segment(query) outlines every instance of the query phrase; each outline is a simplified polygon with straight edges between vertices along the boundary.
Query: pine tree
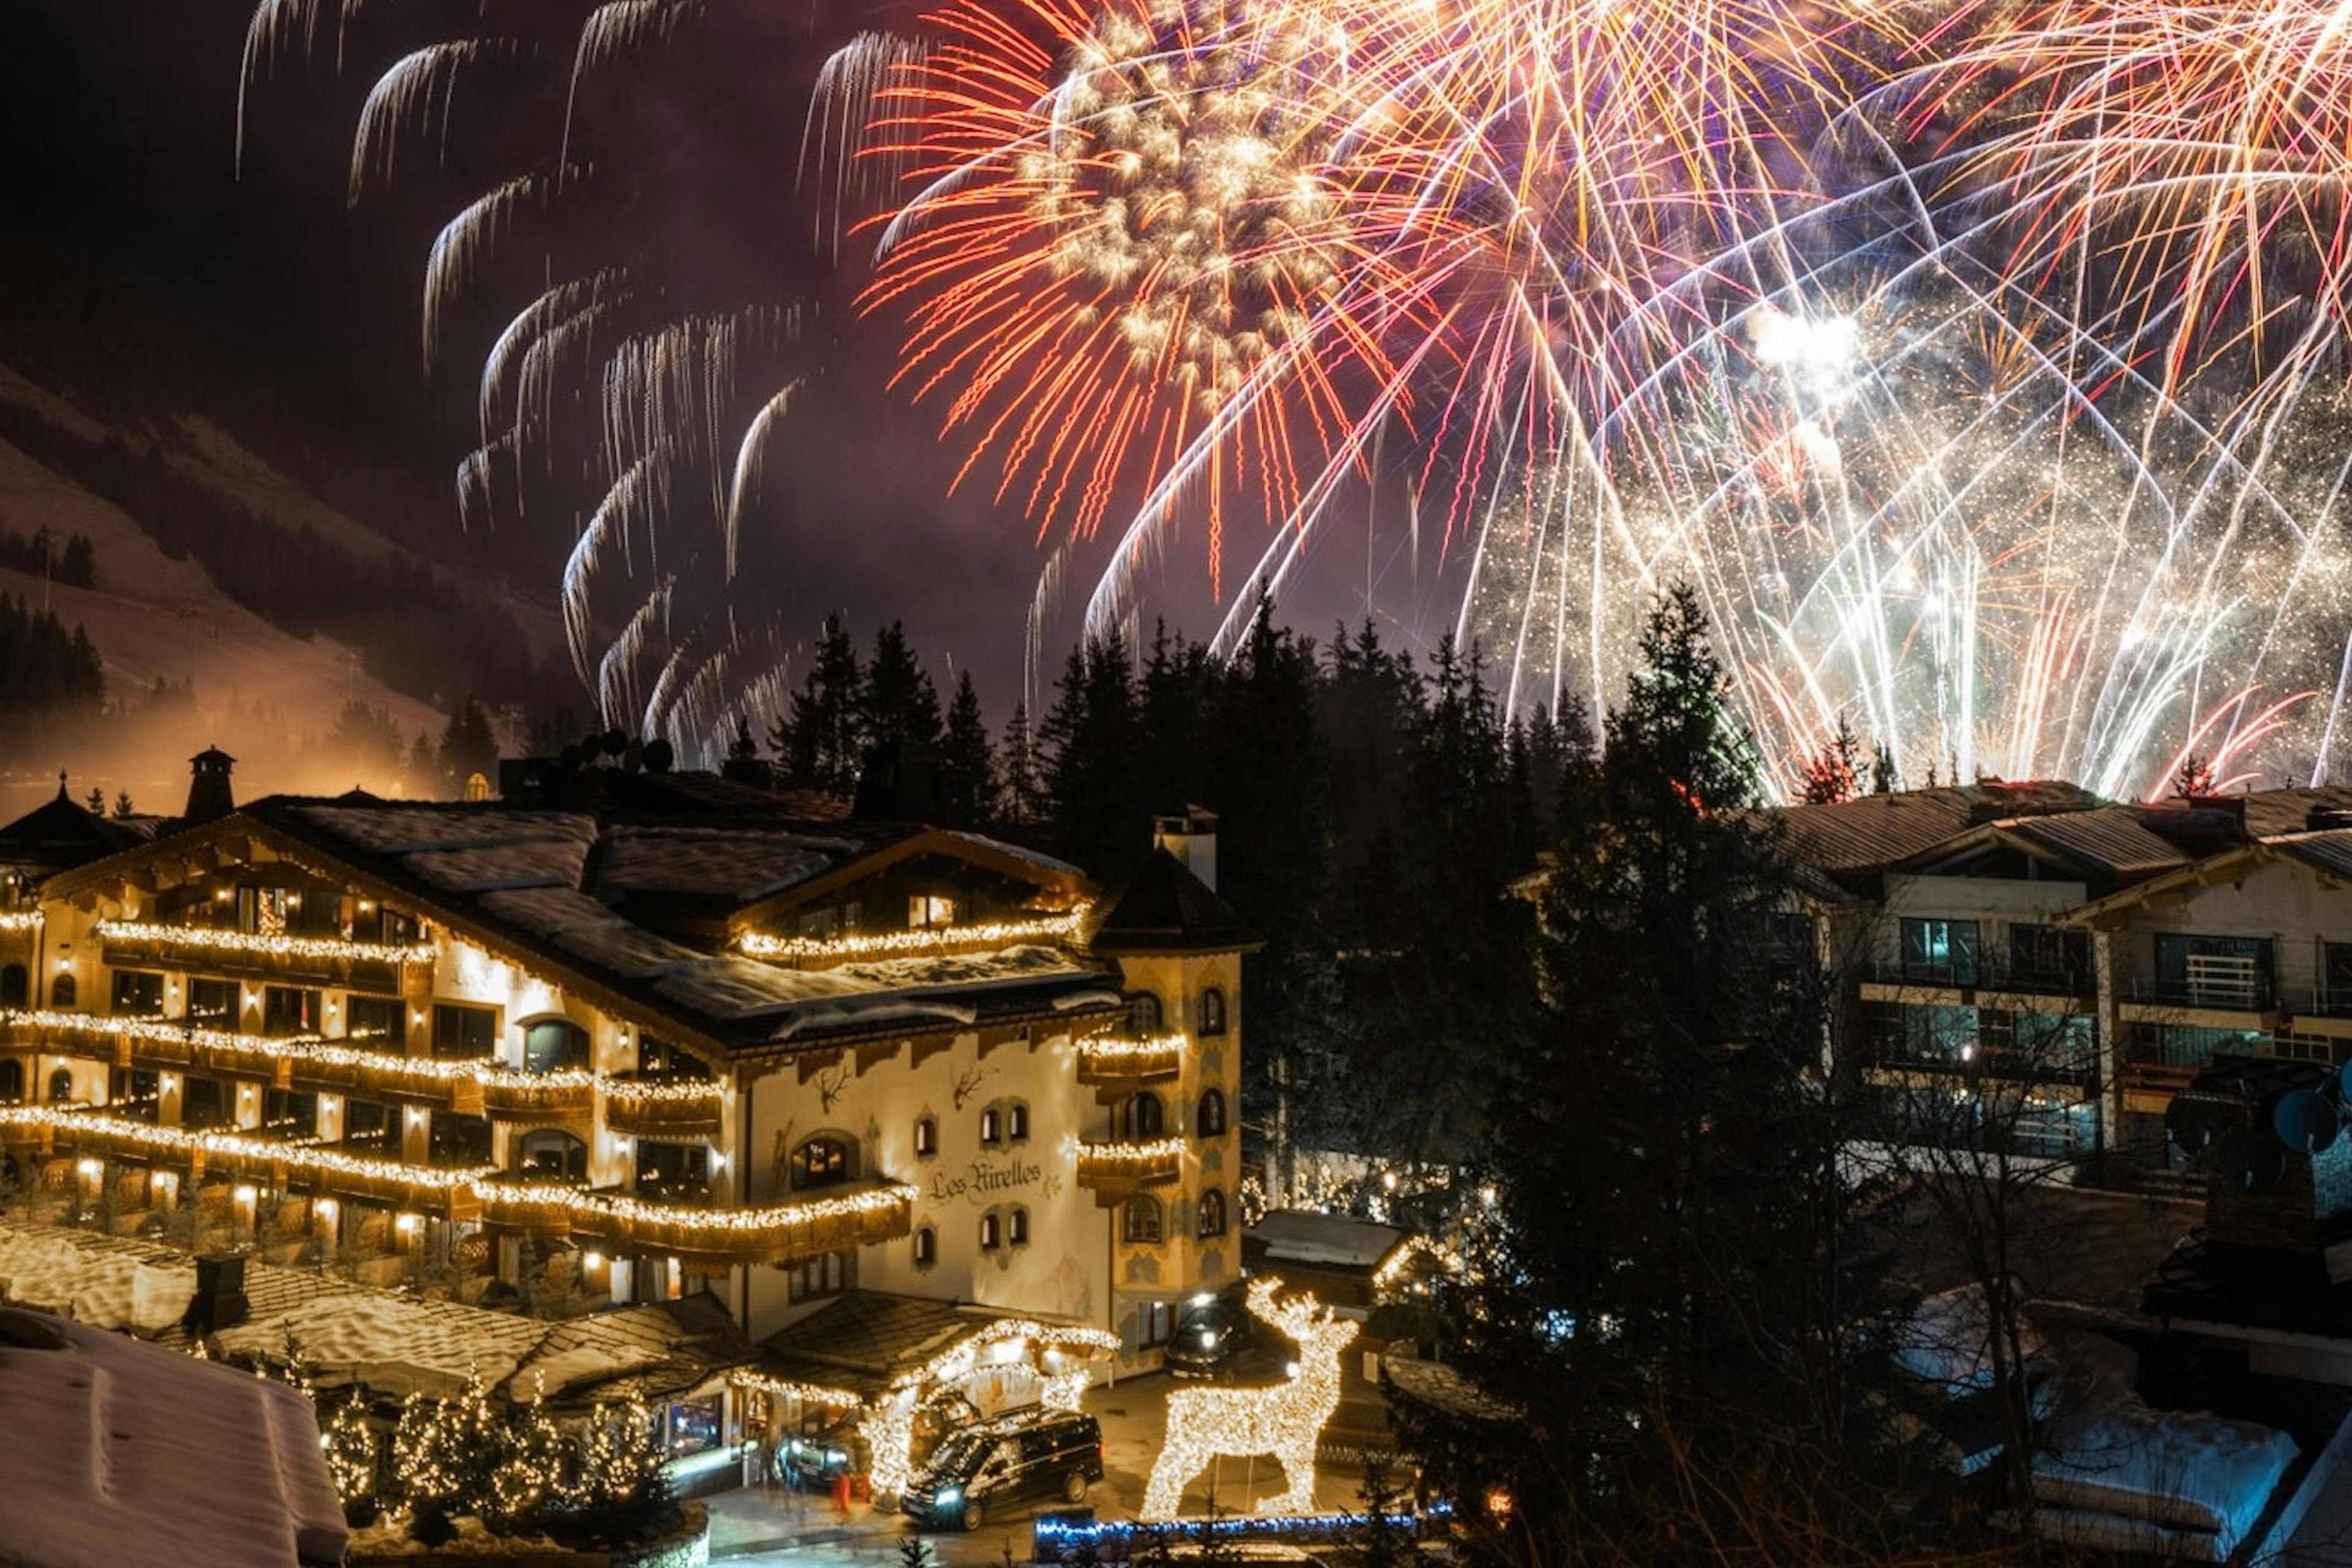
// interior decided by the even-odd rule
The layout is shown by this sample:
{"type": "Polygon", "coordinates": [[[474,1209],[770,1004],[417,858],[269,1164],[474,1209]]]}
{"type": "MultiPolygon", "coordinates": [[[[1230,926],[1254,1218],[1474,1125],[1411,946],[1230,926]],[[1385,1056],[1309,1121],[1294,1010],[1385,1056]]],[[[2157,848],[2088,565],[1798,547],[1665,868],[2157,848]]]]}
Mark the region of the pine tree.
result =
{"type": "Polygon", "coordinates": [[[437,760],[439,774],[461,794],[473,775],[479,774],[495,784],[498,773],[499,746],[488,713],[470,692],[448,720],[439,742],[437,760]]]}
{"type": "Polygon", "coordinates": [[[118,790],[113,805],[113,815],[117,817],[127,817],[133,815],[134,809],[132,799],[127,790],[118,790]]]}
{"type": "Polygon", "coordinates": [[[939,770],[944,826],[973,830],[993,823],[999,815],[1001,787],[995,753],[969,668],[960,673],[940,747],[939,770]]]}
{"type": "Polygon", "coordinates": [[[1045,821],[1046,807],[1025,700],[1017,703],[1005,730],[1001,752],[1004,767],[1000,822],[1009,836],[1019,839],[1037,835],[1045,821]]]}
{"type": "Polygon", "coordinates": [[[923,670],[906,637],[902,624],[895,620],[877,633],[874,648],[856,695],[858,761],[862,766],[865,752],[887,741],[913,742],[935,750],[941,739],[941,720],[937,692],[929,675],[923,670]]]}
{"type": "Polygon", "coordinates": [[[1894,793],[1898,787],[1898,776],[1892,750],[1884,741],[1874,742],[1871,775],[1871,794],[1885,795],[1894,793]]]}
{"type": "Polygon", "coordinates": [[[2171,781],[2171,797],[2186,801],[2210,796],[2216,792],[2215,777],[2210,758],[2201,753],[2184,756],[2171,781]]]}
{"type": "Polygon", "coordinates": [[[104,816],[106,809],[106,799],[101,787],[93,784],[85,798],[84,808],[91,816],[104,816]]]}
{"type": "Polygon", "coordinates": [[[1142,769],[1143,729],[1138,692],[1125,639],[1116,632],[1072,650],[1057,689],[1056,701],[1040,731],[1054,849],[1107,883],[1115,883],[1139,863],[1147,847],[1151,786],[1142,769]]]}
{"type": "Polygon", "coordinates": [[[789,719],[779,722],[773,736],[774,748],[783,762],[785,786],[844,796],[853,794],[864,757],[862,678],[856,652],[841,616],[828,616],[803,689],[793,696],[789,719]]]}
{"type": "Polygon", "coordinates": [[[1836,732],[1807,763],[1800,799],[1807,805],[1838,804],[1852,799],[1860,792],[1862,762],[1860,742],[1845,715],[1841,713],[1836,732]]]}
{"type": "Polygon", "coordinates": [[[55,581],[67,585],[88,589],[97,586],[97,574],[93,544],[87,535],[78,532],[70,535],[57,565],[55,581]]]}

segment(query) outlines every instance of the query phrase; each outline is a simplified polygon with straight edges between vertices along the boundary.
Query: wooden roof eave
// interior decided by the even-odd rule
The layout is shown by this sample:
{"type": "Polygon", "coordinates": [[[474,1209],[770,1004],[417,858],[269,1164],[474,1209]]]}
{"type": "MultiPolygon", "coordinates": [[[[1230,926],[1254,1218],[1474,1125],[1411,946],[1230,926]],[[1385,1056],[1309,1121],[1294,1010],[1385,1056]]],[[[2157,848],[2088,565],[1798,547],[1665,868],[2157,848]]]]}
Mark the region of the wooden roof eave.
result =
{"type": "Polygon", "coordinates": [[[950,1023],[935,1026],[910,1027],[905,1019],[877,1023],[865,1026],[736,1046],[731,1052],[731,1060],[779,1066],[803,1055],[833,1054],[881,1041],[912,1039],[1013,1026],[1043,1020],[1087,1020],[1125,1016],[1127,1004],[1121,999],[1058,1008],[1049,1002],[991,1017],[983,1024],[950,1023]]]}
{"type": "Polygon", "coordinates": [[[1099,892],[1093,883],[1083,876],[1057,871],[1025,858],[1003,853],[975,838],[949,830],[928,827],[869,854],[854,858],[824,873],[738,909],[727,919],[730,939],[761,928],[897,865],[929,853],[966,861],[1015,879],[1070,895],[1073,901],[1099,892]]]}
{"type": "Polygon", "coordinates": [[[2255,842],[2229,848],[2181,868],[2134,884],[2084,904],[2058,918],[2059,925],[2097,930],[2117,930],[2130,909],[2172,895],[2182,896],[2242,875],[2242,868],[2256,862],[2274,863],[2286,859],[2265,844],[2255,842]]]}

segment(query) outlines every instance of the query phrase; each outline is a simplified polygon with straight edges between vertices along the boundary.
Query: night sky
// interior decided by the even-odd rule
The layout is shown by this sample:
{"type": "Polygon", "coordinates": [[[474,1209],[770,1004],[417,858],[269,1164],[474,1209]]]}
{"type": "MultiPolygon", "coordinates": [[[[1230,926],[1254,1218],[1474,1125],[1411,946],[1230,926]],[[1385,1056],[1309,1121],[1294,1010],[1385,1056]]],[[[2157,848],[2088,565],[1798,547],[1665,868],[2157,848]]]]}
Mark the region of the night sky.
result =
{"type": "MultiPolygon", "coordinates": [[[[530,0],[492,6],[537,51],[535,63],[461,82],[445,168],[410,144],[395,182],[345,205],[352,127],[381,67],[422,41],[467,32],[474,5],[376,4],[350,33],[340,78],[329,45],[281,66],[254,94],[242,179],[235,161],[236,91],[250,0],[17,0],[0,61],[1,347],[10,363],[119,421],[187,408],[215,420],[335,504],[438,560],[471,557],[552,598],[579,509],[551,509],[492,533],[461,529],[451,476],[476,437],[474,383],[484,347],[533,289],[534,255],[485,279],[457,319],[441,374],[427,379],[419,362],[419,288],[432,237],[450,214],[559,138],[564,68],[586,5],[530,0]]],[[[625,248],[683,302],[800,302],[808,384],[776,448],[769,505],[745,548],[746,604],[804,638],[829,609],[846,609],[856,632],[899,616],[945,678],[947,661],[974,667],[992,710],[1008,711],[1020,678],[1024,623],[1044,557],[1033,524],[973,485],[949,495],[959,449],[936,438],[936,412],[887,388],[897,331],[855,311],[861,267],[813,243],[820,216],[795,178],[808,86],[827,48],[877,12],[795,2],[740,8],[740,20],[582,94],[574,154],[617,171],[549,250],[625,248]]],[[[1201,636],[1214,628],[1193,534],[1150,608],[1201,636]]],[[[1071,637],[1095,566],[1077,570],[1055,646],[1071,637]]],[[[1328,594],[1291,607],[1318,623],[1356,605],[1328,594]]],[[[1362,582],[1361,547],[1334,575],[1362,582]]]]}

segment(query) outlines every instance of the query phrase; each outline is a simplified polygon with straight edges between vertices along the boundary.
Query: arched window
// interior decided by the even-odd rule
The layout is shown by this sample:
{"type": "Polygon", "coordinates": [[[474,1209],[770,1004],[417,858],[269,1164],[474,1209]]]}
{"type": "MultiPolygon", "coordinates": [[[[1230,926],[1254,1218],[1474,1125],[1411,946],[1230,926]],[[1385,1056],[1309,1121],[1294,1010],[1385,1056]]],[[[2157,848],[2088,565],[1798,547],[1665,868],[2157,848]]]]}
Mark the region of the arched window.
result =
{"type": "Polygon", "coordinates": [[[529,1025],[525,1031],[524,1067],[529,1072],[544,1073],[588,1067],[589,1060],[589,1041],[586,1033],[577,1026],[562,1019],[547,1019],[529,1025]]]}
{"type": "Polygon", "coordinates": [[[929,1268],[937,1261],[937,1236],[934,1228],[927,1226],[915,1230],[913,1240],[913,1261],[918,1268],[929,1268]]]}
{"type": "Polygon", "coordinates": [[[914,1125],[914,1152],[918,1157],[928,1158],[937,1154],[939,1146],[937,1120],[933,1117],[926,1115],[918,1118],[914,1125]]]}
{"type": "Polygon", "coordinates": [[[1028,1140],[1030,1130],[1030,1116],[1029,1108],[1025,1101],[1015,1100],[1006,1106],[1006,1134],[1008,1142],[1018,1142],[1028,1140]]]}
{"type": "Polygon", "coordinates": [[[73,1076],[69,1068],[60,1066],[50,1074],[48,1081],[48,1100],[54,1103],[65,1102],[71,1100],[73,1092],[73,1076]]]}
{"type": "Polygon", "coordinates": [[[1138,992],[1127,997],[1128,1029],[1138,1037],[1149,1037],[1160,1033],[1162,1026],[1162,1012],[1159,997],[1150,992],[1138,992]]]}
{"type": "Polygon", "coordinates": [[[1161,1205],[1156,1198],[1147,1195],[1139,1195],[1130,1199],[1123,1205],[1121,1213],[1121,1239],[1128,1244],[1158,1244],[1162,1238],[1163,1212],[1161,1205]]]}
{"type": "Polygon", "coordinates": [[[982,1215],[980,1224],[980,1247],[983,1252],[995,1250],[1002,1245],[1002,1229],[1000,1216],[996,1212],[992,1211],[982,1215]]]}
{"type": "Polygon", "coordinates": [[[992,1104],[983,1109],[980,1121],[980,1141],[984,1145],[996,1145],[1003,1141],[1003,1116],[1000,1107],[992,1104]]]}
{"type": "Polygon", "coordinates": [[[1157,1138],[1162,1135],[1165,1123],[1164,1107],[1158,1095],[1150,1091],[1141,1091],[1130,1097],[1122,1110],[1122,1132],[1129,1141],[1140,1141],[1157,1138]]]}
{"type": "Polygon", "coordinates": [[[1210,986],[1201,994],[1199,1010],[1199,1032],[1204,1036],[1222,1036],[1227,1031],[1225,994],[1219,988],[1210,986]]]}
{"type": "Polygon", "coordinates": [[[1203,1092],[1198,1103],[1196,1117],[1196,1131],[1198,1136],[1204,1139],[1223,1136],[1227,1129],[1227,1108],[1224,1095],[1221,1089],[1210,1088],[1203,1092]]]}
{"type": "Polygon", "coordinates": [[[0,969],[0,1006],[23,1007],[29,1005],[29,977],[26,965],[13,963],[0,969]]]}
{"type": "Polygon", "coordinates": [[[52,1006],[57,1009],[70,1009],[76,1005],[78,995],[78,986],[75,977],[69,973],[59,973],[53,980],[51,989],[52,1006]]]}
{"type": "Polygon", "coordinates": [[[579,1137],[559,1129],[539,1129],[525,1133],[520,1140],[518,1164],[519,1172],[525,1176],[576,1183],[587,1179],[587,1145],[579,1137]]]}
{"type": "Polygon", "coordinates": [[[791,1164],[791,1187],[797,1191],[845,1184],[855,1177],[855,1161],[852,1147],[843,1139],[822,1136],[804,1141],[793,1153],[791,1164]]]}
{"type": "Polygon", "coordinates": [[[1226,1232],[1227,1226],[1225,1200],[1220,1189],[1212,1188],[1202,1194],[1197,1209],[1197,1234],[1202,1237],[1223,1237],[1226,1232]]]}
{"type": "Polygon", "coordinates": [[[15,1058],[0,1058],[0,1102],[20,1102],[24,1097],[25,1077],[23,1064],[15,1058]]]}
{"type": "Polygon", "coordinates": [[[1029,1214],[1025,1206],[1016,1205],[1009,1210],[1007,1216],[1007,1238],[1010,1245],[1019,1247],[1027,1245],[1030,1238],[1029,1214]]]}

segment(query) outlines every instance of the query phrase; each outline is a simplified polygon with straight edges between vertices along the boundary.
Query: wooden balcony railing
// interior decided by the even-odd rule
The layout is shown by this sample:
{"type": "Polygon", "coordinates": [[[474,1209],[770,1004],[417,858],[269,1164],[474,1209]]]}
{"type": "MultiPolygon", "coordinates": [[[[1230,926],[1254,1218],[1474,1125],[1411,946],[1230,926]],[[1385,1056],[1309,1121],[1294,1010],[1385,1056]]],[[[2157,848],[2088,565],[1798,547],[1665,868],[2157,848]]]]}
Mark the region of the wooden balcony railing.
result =
{"type": "Polygon", "coordinates": [[[235,975],[395,994],[421,967],[429,973],[435,952],[430,943],[399,945],[299,935],[265,935],[203,928],[105,920],[96,926],[103,958],[108,965],[235,975]]]}
{"type": "Polygon", "coordinates": [[[596,1080],[592,1073],[567,1070],[536,1075],[495,1069],[479,1075],[482,1113],[496,1119],[517,1121],[553,1121],[586,1115],[593,1110],[596,1080]]]}
{"type": "Polygon", "coordinates": [[[1181,1075],[1185,1040],[1182,1035],[1169,1035],[1150,1038],[1097,1037],[1077,1043],[1077,1078],[1080,1084],[1123,1089],[1172,1079],[1181,1075]]]}
{"type": "Polygon", "coordinates": [[[1173,1184],[1180,1177],[1183,1142],[1176,1137],[1142,1142],[1097,1141],[1081,1142],[1076,1158],[1076,1184],[1094,1192],[1098,1205],[1108,1206],[1122,1203],[1148,1188],[1173,1184]]]}
{"type": "Polygon", "coordinates": [[[623,1194],[487,1180],[478,1184],[486,1221],[561,1235],[614,1252],[656,1252],[720,1264],[782,1262],[903,1237],[911,1232],[915,1188],[890,1183],[854,1184],[750,1207],[712,1207],[623,1194]]]}
{"type": "Polygon", "coordinates": [[[614,1079],[605,1083],[605,1126],[615,1133],[660,1139],[687,1140],[714,1137],[722,1131],[723,1096],[719,1084],[707,1080],[675,1079],[614,1079]]]}

